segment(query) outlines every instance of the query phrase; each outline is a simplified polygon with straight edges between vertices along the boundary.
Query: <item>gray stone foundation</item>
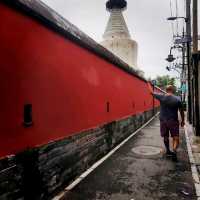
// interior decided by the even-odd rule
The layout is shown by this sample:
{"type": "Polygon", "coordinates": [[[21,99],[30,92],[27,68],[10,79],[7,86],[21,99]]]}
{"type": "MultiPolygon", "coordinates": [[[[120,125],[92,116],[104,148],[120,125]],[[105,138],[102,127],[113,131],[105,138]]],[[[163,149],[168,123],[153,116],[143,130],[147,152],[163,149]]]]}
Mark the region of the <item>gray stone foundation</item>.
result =
{"type": "Polygon", "coordinates": [[[17,164],[15,156],[11,156],[4,159],[0,160],[0,199],[3,200],[19,200],[23,199],[22,186],[22,168],[21,166],[17,164]]]}
{"type": "Polygon", "coordinates": [[[37,148],[27,150],[14,156],[0,160],[0,199],[4,200],[29,199],[27,200],[49,199],[57,192],[63,188],[88,168],[96,161],[108,152],[146,122],[154,115],[152,110],[118,121],[114,121],[94,129],[88,130],[62,140],[53,142],[37,148]]]}

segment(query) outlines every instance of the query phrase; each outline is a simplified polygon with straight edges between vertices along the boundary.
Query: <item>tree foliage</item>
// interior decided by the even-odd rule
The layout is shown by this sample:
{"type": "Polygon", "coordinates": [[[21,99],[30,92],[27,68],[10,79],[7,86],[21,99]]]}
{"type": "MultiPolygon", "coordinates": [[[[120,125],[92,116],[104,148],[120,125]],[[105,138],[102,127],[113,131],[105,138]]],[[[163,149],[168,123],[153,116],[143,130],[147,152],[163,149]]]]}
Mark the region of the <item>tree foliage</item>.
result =
{"type": "Polygon", "coordinates": [[[165,90],[167,85],[172,85],[176,87],[176,81],[174,77],[170,77],[169,75],[165,75],[163,76],[157,76],[156,81],[156,85],[162,89],[165,90]]]}

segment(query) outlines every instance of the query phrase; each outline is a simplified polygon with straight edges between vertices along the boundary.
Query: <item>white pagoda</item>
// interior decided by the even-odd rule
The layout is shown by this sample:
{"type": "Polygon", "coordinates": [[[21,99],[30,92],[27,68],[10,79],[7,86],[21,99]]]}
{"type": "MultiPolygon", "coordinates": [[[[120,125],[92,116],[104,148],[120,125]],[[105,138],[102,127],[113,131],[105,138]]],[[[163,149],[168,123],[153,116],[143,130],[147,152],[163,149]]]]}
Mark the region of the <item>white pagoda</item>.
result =
{"type": "Polygon", "coordinates": [[[127,7],[127,2],[124,0],[111,0],[107,1],[106,6],[106,7],[109,12],[110,12],[110,16],[105,32],[103,36],[103,42],[101,42],[102,45],[113,53],[119,57],[131,67],[135,69],[135,70],[139,70],[137,64],[137,58],[138,46],[136,41],[132,40],[127,26],[122,13],[127,7]]]}

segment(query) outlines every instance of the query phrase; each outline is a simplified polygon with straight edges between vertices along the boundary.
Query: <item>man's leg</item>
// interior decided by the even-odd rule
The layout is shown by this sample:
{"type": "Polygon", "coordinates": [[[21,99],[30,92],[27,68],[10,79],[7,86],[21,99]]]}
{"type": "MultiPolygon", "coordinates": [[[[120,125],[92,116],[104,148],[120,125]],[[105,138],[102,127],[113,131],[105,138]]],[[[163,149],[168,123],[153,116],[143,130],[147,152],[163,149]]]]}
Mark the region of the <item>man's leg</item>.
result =
{"type": "Polygon", "coordinates": [[[169,154],[171,152],[170,149],[169,140],[169,136],[164,136],[164,144],[166,149],[166,153],[169,154]]]}
{"type": "Polygon", "coordinates": [[[165,121],[161,121],[160,124],[161,137],[163,137],[164,145],[165,145],[166,153],[167,155],[171,155],[170,147],[169,140],[169,130],[165,121]]]}
{"type": "Polygon", "coordinates": [[[170,124],[170,132],[173,139],[173,160],[176,161],[177,161],[177,150],[179,146],[179,122],[177,121],[172,121],[170,124]]]}
{"type": "Polygon", "coordinates": [[[173,139],[173,151],[176,152],[179,146],[179,142],[180,144],[179,140],[179,136],[174,136],[173,139]]]}
{"type": "Polygon", "coordinates": [[[171,137],[173,138],[173,153],[172,151],[173,156],[174,157],[172,157],[175,162],[177,161],[177,150],[179,146],[179,136],[175,136],[171,137]]]}

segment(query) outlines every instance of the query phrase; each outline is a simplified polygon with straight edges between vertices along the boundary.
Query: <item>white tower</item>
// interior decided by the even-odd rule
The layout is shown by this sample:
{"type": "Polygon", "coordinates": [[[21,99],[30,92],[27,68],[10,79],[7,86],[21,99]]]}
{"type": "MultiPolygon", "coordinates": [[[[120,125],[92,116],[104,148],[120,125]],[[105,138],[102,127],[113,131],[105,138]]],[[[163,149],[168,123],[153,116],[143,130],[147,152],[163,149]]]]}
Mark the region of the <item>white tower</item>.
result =
{"type": "Polygon", "coordinates": [[[135,69],[138,70],[137,61],[137,53],[138,49],[137,42],[131,39],[131,37],[125,21],[122,12],[123,11],[125,10],[127,6],[127,2],[124,0],[109,0],[106,4],[106,6],[107,10],[111,13],[110,16],[105,32],[103,36],[103,42],[101,42],[102,45],[113,53],[119,57],[125,62],[135,69]]]}

